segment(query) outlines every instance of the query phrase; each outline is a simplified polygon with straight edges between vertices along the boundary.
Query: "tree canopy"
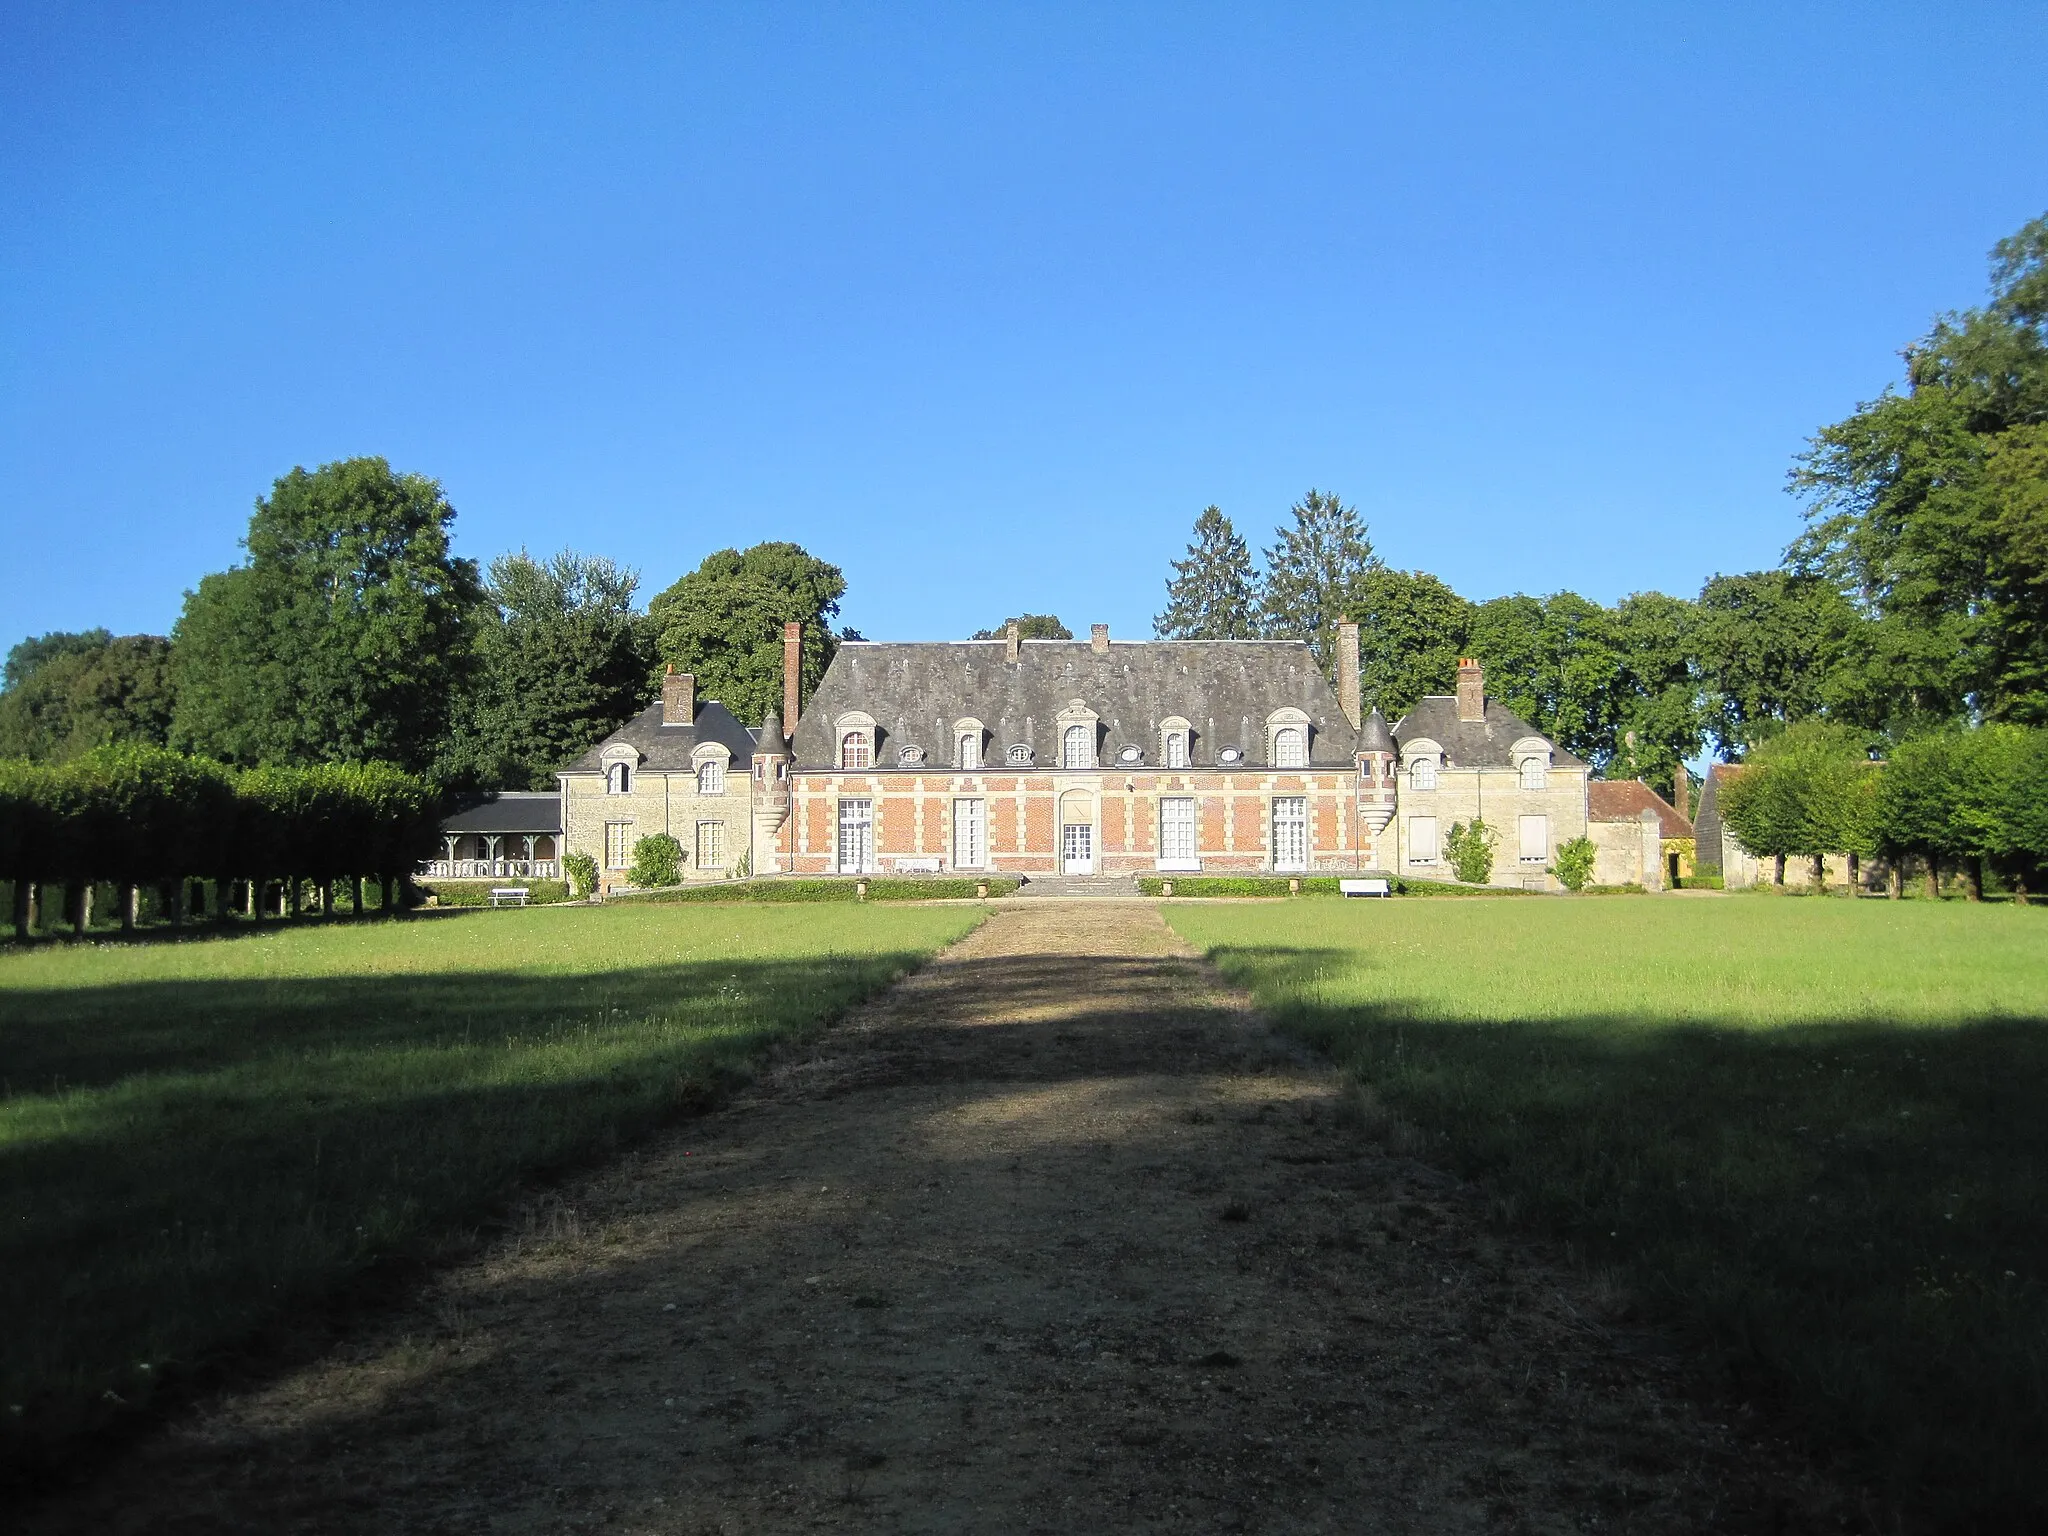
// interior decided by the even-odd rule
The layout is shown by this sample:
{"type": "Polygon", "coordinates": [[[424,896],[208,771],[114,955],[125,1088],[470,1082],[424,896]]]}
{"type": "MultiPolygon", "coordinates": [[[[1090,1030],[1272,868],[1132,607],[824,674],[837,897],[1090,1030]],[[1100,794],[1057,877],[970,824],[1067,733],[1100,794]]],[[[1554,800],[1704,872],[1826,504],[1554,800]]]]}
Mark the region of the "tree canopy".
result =
{"type": "Polygon", "coordinates": [[[1186,559],[1172,562],[1173,575],[1167,581],[1167,607],[1154,621],[1155,637],[1176,639],[1245,639],[1258,635],[1259,609],[1258,583],[1248,546],[1219,508],[1212,504],[1197,517],[1186,559]]]}
{"type": "Polygon", "coordinates": [[[1001,639],[1005,637],[1008,625],[1014,623],[1019,627],[1019,639],[1072,640],[1074,633],[1054,614],[1027,614],[1007,618],[992,630],[977,631],[971,638],[979,640],[1001,639]]]}
{"type": "Polygon", "coordinates": [[[497,557],[489,567],[476,635],[474,674],[458,703],[439,777],[461,787],[551,789],[557,769],[629,719],[647,701],[651,656],[646,627],[633,606],[639,574],[603,558],[566,551],[541,561],[523,552],[497,557]]]}
{"type": "Polygon", "coordinates": [[[240,764],[389,761],[410,769],[426,769],[440,752],[455,697],[471,662],[470,642],[481,594],[475,563],[452,555],[448,534],[455,515],[435,480],[394,472],[383,458],[365,457],[290,472],[256,506],[245,541],[248,563],[207,577],[189,594],[173,635],[174,710],[171,741],[184,749],[240,764]]]}
{"type": "Polygon", "coordinates": [[[839,643],[829,621],[836,616],[847,585],[840,569],[816,558],[792,542],[766,542],[742,551],[727,549],[716,552],[653,599],[647,617],[655,635],[655,666],[670,665],[696,675],[699,698],[720,700],[741,722],[752,725],[782,704],[782,633],[785,622],[800,621],[805,625],[800,672],[806,697],[822,676],[839,643]]]}
{"type": "Polygon", "coordinates": [[[1380,564],[1361,516],[1338,497],[1312,488],[1291,510],[1293,523],[1276,528],[1276,542],[1264,552],[1264,578],[1260,596],[1262,632],[1271,637],[1307,639],[1320,664],[1329,669],[1334,663],[1334,626],[1343,613],[1344,599],[1366,573],[1380,564]]]}
{"type": "Polygon", "coordinates": [[[7,688],[0,692],[0,756],[51,762],[67,762],[99,747],[128,743],[161,745],[168,739],[173,703],[169,640],[149,635],[114,637],[102,629],[82,633],[44,635],[17,645],[7,660],[7,688]]]}

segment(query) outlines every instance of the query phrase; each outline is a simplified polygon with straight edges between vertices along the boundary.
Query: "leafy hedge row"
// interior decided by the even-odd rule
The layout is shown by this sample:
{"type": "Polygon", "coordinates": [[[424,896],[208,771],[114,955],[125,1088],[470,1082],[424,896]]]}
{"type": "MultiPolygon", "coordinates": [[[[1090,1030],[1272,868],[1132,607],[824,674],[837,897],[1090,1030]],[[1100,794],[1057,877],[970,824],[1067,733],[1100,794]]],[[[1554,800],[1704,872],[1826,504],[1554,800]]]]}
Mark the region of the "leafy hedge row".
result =
{"type": "MultiPolygon", "coordinates": [[[[1298,882],[1302,895],[1341,895],[1340,881],[1354,876],[1190,876],[1158,875],[1138,877],[1139,892],[1149,896],[1162,896],[1170,883],[1173,895],[1191,897],[1285,897],[1291,894],[1290,882],[1298,882]]],[[[1515,896],[1529,894],[1517,888],[1475,886],[1395,877],[1391,882],[1394,894],[1408,896],[1515,896]]]]}
{"type": "Polygon", "coordinates": [[[350,764],[243,770],[149,746],[105,747],[62,765],[0,760],[0,878],[13,882],[16,936],[27,937],[31,887],[57,883],[67,888],[74,920],[82,930],[86,916],[79,895],[97,881],[123,888],[125,913],[141,885],[163,886],[173,919],[181,915],[185,881],[211,878],[225,891],[235,880],[282,881],[295,912],[301,881],[380,880],[387,909],[412,868],[437,845],[439,808],[426,781],[383,764],[350,764]]]}
{"type": "Polygon", "coordinates": [[[455,881],[439,880],[417,882],[420,890],[431,896],[438,907],[486,907],[490,905],[490,893],[495,889],[521,888],[526,890],[529,904],[549,904],[571,900],[570,885],[564,881],[539,879],[503,879],[505,880],[455,881]]]}
{"type": "MultiPolygon", "coordinates": [[[[724,902],[850,902],[860,899],[855,878],[809,879],[780,877],[739,881],[711,883],[612,897],[613,901],[653,903],[724,902]]],[[[991,898],[1008,895],[1018,887],[1016,878],[941,877],[937,878],[873,877],[865,880],[866,899],[882,901],[972,899],[983,885],[991,898]]]]}

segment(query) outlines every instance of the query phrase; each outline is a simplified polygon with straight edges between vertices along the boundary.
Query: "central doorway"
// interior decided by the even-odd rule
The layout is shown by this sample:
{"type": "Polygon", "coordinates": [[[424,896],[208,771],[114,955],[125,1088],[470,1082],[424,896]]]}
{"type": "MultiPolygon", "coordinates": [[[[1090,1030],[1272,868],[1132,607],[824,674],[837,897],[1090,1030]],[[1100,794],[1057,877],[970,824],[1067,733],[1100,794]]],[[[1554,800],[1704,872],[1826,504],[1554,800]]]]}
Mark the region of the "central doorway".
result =
{"type": "Polygon", "coordinates": [[[1085,824],[1068,824],[1062,827],[1062,870],[1065,875],[1089,875],[1093,873],[1092,826],[1085,824]]]}

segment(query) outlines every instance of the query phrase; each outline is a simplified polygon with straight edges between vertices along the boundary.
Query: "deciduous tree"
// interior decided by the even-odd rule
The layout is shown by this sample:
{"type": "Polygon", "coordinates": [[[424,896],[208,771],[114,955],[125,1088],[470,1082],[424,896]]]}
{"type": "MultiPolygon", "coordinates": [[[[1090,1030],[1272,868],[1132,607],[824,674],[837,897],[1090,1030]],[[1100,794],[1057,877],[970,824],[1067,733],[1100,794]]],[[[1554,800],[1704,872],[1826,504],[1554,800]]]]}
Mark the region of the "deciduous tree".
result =
{"type": "Polygon", "coordinates": [[[0,695],[0,755],[55,762],[69,761],[100,746],[128,742],[162,745],[167,739],[173,712],[170,641],[148,634],[115,638],[100,629],[82,635],[44,636],[17,646],[8,663],[9,686],[0,695]]]}
{"type": "Polygon", "coordinates": [[[767,542],[742,551],[729,549],[716,552],[652,600],[647,618],[655,634],[655,662],[696,674],[698,697],[719,700],[744,723],[758,723],[769,709],[782,708],[782,625],[792,620],[804,623],[801,675],[806,696],[822,675],[839,643],[828,621],[837,616],[846,585],[842,571],[789,542],[767,542]]]}

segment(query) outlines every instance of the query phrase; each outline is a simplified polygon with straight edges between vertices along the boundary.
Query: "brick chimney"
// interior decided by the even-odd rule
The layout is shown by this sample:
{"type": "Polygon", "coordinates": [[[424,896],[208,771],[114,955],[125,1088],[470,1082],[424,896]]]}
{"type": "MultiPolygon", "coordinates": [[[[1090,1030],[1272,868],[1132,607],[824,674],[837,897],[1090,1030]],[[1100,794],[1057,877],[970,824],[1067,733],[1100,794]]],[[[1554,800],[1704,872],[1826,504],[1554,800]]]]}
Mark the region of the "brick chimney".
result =
{"type": "Polygon", "coordinates": [[[1360,727],[1362,719],[1360,660],[1360,625],[1355,621],[1341,617],[1337,624],[1337,689],[1340,706],[1347,721],[1354,730],[1360,727]]]}
{"type": "Polygon", "coordinates": [[[1483,669],[1476,659],[1466,657],[1459,660],[1457,682],[1458,719],[1462,722],[1479,722],[1484,720],[1484,692],[1483,669]]]}
{"type": "Polygon", "coordinates": [[[1672,796],[1672,803],[1681,816],[1691,819],[1689,775],[1685,765],[1681,762],[1674,768],[1674,780],[1672,796]]]}
{"type": "Polygon", "coordinates": [[[664,674],[662,688],[662,724],[670,726],[686,726],[694,723],[695,703],[695,680],[693,674],[679,673],[671,663],[664,674]]]}
{"type": "Polygon", "coordinates": [[[1091,651],[1098,655],[1106,655],[1109,650],[1109,625],[1097,623],[1091,626],[1091,651]]]}
{"type": "Polygon", "coordinates": [[[1013,620],[1008,623],[1005,630],[1006,660],[1011,664],[1017,664],[1020,659],[1020,651],[1021,643],[1019,625],[1013,620]]]}
{"type": "Polygon", "coordinates": [[[786,734],[793,737],[799,717],[802,653],[802,624],[798,621],[786,621],[783,627],[783,699],[782,723],[786,734]]]}

